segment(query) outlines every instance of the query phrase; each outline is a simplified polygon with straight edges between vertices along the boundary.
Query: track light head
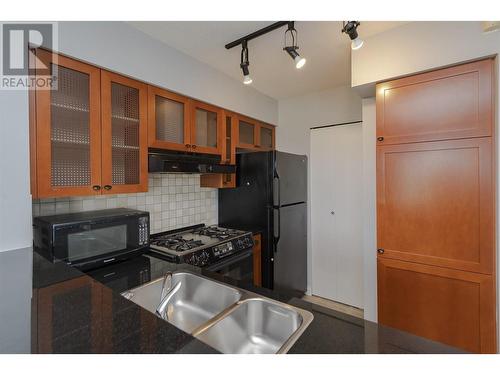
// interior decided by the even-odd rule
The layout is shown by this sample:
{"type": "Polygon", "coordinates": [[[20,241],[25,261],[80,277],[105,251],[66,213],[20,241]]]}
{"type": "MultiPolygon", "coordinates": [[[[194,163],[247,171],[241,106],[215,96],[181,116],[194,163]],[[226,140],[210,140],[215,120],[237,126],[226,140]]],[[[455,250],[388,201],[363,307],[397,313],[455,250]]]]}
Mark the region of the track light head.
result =
{"type": "Polygon", "coordinates": [[[288,24],[288,28],[285,32],[284,38],[284,42],[285,46],[284,46],[283,50],[285,50],[295,62],[295,68],[300,69],[306,64],[306,59],[300,56],[297,51],[299,48],[297,44],[298,36],[296,29],[294,27],[294,21],[289,21],[288,24]],[[287,34],[290,33],[291,39],[291,45],[287,45],[287,34]]]}
{"type": "Polygon", "coordinates": [[[253,81],[251,77],[250,76],[249,69],[249,65],[248,50],[247,43],[245,40],[242,44],[242,49],[241,56],[240,67],[242,70],[244,76],[243,81],[243,83],[247,85],[252,83],[253,81]]]}
{"type": "Polygon", "coordinates": [[[298,69],[302,68],[305,64],[306,63],[306,59],[300,56],[298,52],[297,51],[298,47],[297,47],[287,46],[289,47],[285,47],[284,49],[290,56],[295,62],[296,65],[295,65],[297,69],[298,69]]]}
{"type": "Polygon", "coordinates": [[[364,42],[359,36],[357,31],[357,27],[360,25],[360,21],[348,21],[343,24],[342,32],[347,34],[350,37],[351,41],[351,48],[354,50],[361,48],[364,42]]]}

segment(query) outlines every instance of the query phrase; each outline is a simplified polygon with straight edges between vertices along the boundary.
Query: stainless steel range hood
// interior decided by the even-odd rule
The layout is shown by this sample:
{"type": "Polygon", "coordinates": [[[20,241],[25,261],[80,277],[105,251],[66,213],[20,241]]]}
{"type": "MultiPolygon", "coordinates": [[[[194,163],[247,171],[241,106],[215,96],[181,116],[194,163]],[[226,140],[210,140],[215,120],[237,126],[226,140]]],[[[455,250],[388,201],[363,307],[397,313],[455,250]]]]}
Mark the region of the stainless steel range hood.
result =
{"type": "Polygon", "coordinates": [[[150,148],[148,154],[148,167],[149,173],[190,173],[199,174],[222,173],[236,173],[236,166],[221,164],[221,157],[218,155],[200,154],[186,153],[172,151],[168,151],[150,148]]]}

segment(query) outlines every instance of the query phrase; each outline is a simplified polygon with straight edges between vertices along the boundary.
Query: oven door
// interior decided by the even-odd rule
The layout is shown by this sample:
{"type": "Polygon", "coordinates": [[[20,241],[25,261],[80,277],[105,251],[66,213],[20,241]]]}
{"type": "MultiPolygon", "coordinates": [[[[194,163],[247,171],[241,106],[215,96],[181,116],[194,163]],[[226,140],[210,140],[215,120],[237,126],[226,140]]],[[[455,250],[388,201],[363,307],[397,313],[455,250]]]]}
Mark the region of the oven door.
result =
{"type": "Polygon", "coordinates": [[[239,281],[248,282],[249,284],[253,284],[253,249],[251,248],[237,254],[230,256],[204,268],[205,269],[212,272],[216,272],[222,275],[239,281]]]}

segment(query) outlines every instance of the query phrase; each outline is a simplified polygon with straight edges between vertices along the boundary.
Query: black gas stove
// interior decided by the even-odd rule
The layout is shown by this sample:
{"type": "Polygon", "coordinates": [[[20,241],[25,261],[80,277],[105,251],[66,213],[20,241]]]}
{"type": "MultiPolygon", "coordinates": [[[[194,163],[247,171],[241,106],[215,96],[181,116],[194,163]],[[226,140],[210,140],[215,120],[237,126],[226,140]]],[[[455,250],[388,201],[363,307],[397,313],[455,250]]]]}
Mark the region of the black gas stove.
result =
{"type": "Polygon", "coordinates": [[[201,224],[199,225],[183,228],[177,230],[164,232],[151,235],[150,240],[150,248],[153,253],[163,258],[176,263],[185,263],[196,266],[201,267],[211,266],[231,256],[250,251],[254,246],[252,233],[238,230],[223,228],[215,226],[207,226],[201,224]]]}

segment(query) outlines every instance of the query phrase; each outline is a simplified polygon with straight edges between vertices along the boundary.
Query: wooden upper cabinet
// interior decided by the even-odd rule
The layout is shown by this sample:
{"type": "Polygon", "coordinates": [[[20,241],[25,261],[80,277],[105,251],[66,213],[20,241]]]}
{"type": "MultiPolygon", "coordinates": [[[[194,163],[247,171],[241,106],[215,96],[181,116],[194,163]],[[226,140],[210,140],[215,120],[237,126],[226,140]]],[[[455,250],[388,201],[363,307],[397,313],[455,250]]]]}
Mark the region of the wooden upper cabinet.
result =
{"type": "Polygon", "coordinates": [[[493,88],[492,84],[493,64],[492,59],[478,61],[399,79],[377,85],[376,96],[377,118],[377,144],[390,144],[488,136],[492,136],[493,108],[493,88]]]}
{"type": "Polygon", "coordinates": [[[273,126],[261,123],[259,127],[258,128],[258,133],[259,145],[262,150],[273,150],[275,147],[275,127],[273,126]]]}
{"type": "Polygon", "coordinates": [[[238,142],[237,144],[238,148],[251,149],[258,147],[258,143],[259,139],[258,134],[258,122],[252,119],[239,115],[237,117],[238,138],[238,142]]]}
{"type": "Polygon", "coordinates": [[[237,147],[243,149],[268,151],[275,149],[275,127],[238,114],[237,119],[237,124],[238,136],[237,147]]]}
{"type": "Polygon", "coordinates": [[[147,85],[129,78],[102,70],[101,75],[101,92],[102,134],[101,138],[102,150],[102,185],[103,193],[108,194],[140,192],[147,191],[148,172],[147,157],[147,85]]]}
{"type": "Polygon", "coordinates": [[[223,110],[217,107],[199,101],[191,100],[191,134],[190,138],[191,150],[198,153],[217,154],[221,154],[223,139],[223,129],[224,123],[223,114],[223,110]]]}
{"type": "Polygon", "coordinates": [[[34,198],[141,192],[147,191],[147,86],[137,81],[105,71],[93,66],[43,50],[37,50],[39,69],[49,66],[57,78],[57,85],[51,90],[37,88],[35,94],[30,96],[30,110],[35,114],[30,117],[31,177],[37,181],[32,184],[32,194],[34,198]]]}
{"type": "Polygon", "coordinates": [[[377,146],[377,214],[378,248],[384,249],[384,253],[380,256],[433,265],[483,273],[492,273],[494,269],[494,191],[492,150],[491,137],[394,145],[377,146]]]}
{"type": "MultiPolygon", "coordinates": [[[[236,131],[237,127],[236,116],[230,112],[223,110],[222,115],[224,122],[222,129],[221,158],[221,164],[236,165],[236,131]]],[[[217,174],[205,174],[200,176],[200,187],[221,188],[232,188],[236,187],[236,177],[235,173],[221,173],[217,174]]]]}
{"type": "Polygon", "coordinates": [[[236,115],[228,111],[223,111],[224,126],[223,129],[223,139],[221,157],[221,162],[224,164],[228,164],[232,165],[236,164],[236,158],[237,132],[237,122],[236,115]]]}
{"type": "Polygon", "coordinates": [[[189,99],[186,97],[152,86],[148,86],[148,108],[149,112],[148,121],[149,122],[148,131],[149,147],[158,148],[181,151],[189,151],[191,146],[190,114],[189,109],[189,99]]]}
{"type": "MultiPolygon", "coordinates": [[[[36,154],[36,164],[32,166],[35,170],[31,177],[36,178],[36,191],[32,191],[33,197],[61,197],[66,196],[99,194],[101,182],[101,152],[100,69],[62,56],[57,56],[57,66],[52,53],[44,50],[37,50],[37,63],[49,67],[53,74],[57,75],[57,86],[51,90],[36,89],[34,112],[31,135],[36,138],[31,142],[32,148],[31,152],[36,154]]],[[[45,68],[39,64],[38,68],[45,68]]]]}

